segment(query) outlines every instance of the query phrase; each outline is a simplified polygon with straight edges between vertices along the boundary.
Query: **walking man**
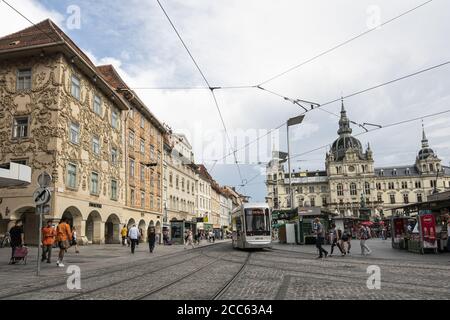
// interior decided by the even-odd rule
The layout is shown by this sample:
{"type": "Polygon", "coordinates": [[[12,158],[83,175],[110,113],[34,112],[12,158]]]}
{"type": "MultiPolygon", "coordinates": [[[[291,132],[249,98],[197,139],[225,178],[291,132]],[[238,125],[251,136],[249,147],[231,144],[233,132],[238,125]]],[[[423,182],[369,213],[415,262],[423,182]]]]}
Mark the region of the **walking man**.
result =
{"type": "Polygon", "coordinates": [[[316,236],[316,246],[319,251],[319,257],[316,258],[323,258],[323,254],[325,255],[325,259],[328,255],[328,253],[325,249],[321,248],[324,243],[325,236],[324,230],[319,218],[315,218],[314,223],[314,232],[316,236]]]}
{"type": "Polygon", "coordinates": [[[343,251],[340,244],[340,235],[338,231],[336,229],[336,225],[334,224],[332,224],[332,228],[330,231],[330,238],[331,246],[330,257],[332,257],[334,251],[334,247],[336,247],[337,246],[341,253],[342,255],[343,253],[343,251]]]}
{"type": "Polygon", "coordinates": [[[52,225],[53,221],[52,220],[48,220],[46,226],[42,228],[42,248],[43,248],[41,261],[43,262],[43,261],[47,260],[47,263],[51,263],[51,256],[52,248],[54,244],[57,233],[55,229],[54,229],[52,225]]]}
{"type": "Polygon", "coordinates": [[[366,250],[367,252],[367,254],[371,254],[371,250],[370,249],[367,245],[366,242],[370,237],[370,232],[369,228],[364,226],[365,225],[360,224],[359,232],[361,251],[361,255],[366,255],[365,252],[366,250]]]}
{"type": "Polygon", "coordinates": [[[139,240],[140,233],[139,230],[136,226],[137,225],[133,225],[132,228],[130,228],[128,232],[128,236],[131,242],[131,253],[134,254],[135,250],[135,248],[139,240]]]}
{"type": "Polygon", "coordinates": [[[10,264],[15,264],[16,262],[14,258],[14,254],[17,247],[20,247],[24,245],[24,233],[23,229],[22,222],[21,220],[17,220],[14,226],[9,230],[10,236],[11,242],[10,242],[12,250],[10,264]]]}
{"type": "Polygon", "coordinates": [[[56,240],[57,240],[60,251],[59,252],[57,263],[56,263],[58,267],[64,267],[63,261],[65,252],[67,252],[67,250],[70,246],[70,242],[72,241],[72,233],[70,229],[70,227],[67,223],[67,218],[63,217],[57,227],[57,233],[56,240]]]}
{"type": "Polygon", "coordinates": [[[184,248],[185,250],[189,245],[192,246],[193,250],[195,247],[193,241],[193,235],[191,230],[189,229],[187,232],[186,240],[184,248]]]}
{"type": "Polygon", "coordinates": [[[152,253],[155,247],[156,239],[156,234],[155,229],[154,227],[150,227],[148,237],[149,247],[150,253],[152,253]]]}
{"type": "Polygon", "coordinates": [[[126,241],[128,232],[127,226],[125,224],[121,230],[122,244],[124,246],[126,245],[126,241]]]}

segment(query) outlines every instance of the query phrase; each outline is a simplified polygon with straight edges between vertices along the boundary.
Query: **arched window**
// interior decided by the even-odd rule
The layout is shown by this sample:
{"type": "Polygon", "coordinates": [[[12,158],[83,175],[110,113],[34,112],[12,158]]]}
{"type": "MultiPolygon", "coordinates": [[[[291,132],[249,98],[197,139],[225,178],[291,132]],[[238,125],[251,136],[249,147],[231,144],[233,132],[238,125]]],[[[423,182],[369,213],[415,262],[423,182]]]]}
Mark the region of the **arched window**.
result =
{"type": "Polygon", "coordinates": [[[365,193],[366,195],[370,195],[370,184],[369,182],[365,182],[365,193]]]}
{"type": "Polygon", "coordinates": [[[430,171],[434,171],[434,165],[433,164],[429,164],[430,171]]]}
{"type": "Polygon", "coordinates": [[[352,196],[356,196],[357,194],[357,188],[355,183],[351,183],[350,186],[350,195],[352,196]]]}
{"type": "Polygon", "coordinates": [[[343,186],[340,182],[338,185],[337,183],[337,194],[338,196],[342,196],[344,195],[343,190],[343,186]]]}

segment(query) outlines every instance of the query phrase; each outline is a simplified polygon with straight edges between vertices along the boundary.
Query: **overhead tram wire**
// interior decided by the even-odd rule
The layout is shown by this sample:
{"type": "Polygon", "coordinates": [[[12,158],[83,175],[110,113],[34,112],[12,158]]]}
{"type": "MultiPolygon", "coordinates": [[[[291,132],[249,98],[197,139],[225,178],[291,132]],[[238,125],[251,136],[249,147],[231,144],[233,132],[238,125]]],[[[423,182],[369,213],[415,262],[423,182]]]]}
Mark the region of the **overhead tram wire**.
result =
{"type": "MultiPolygon", "coordinates": [[[[353,93],[345,96],[334,99],[325,103],[319,105],[319,106],[308,111],[309,112],[313,110],[321,110],[320,108],[345,99],[371,91],[394,83],[423,73],[445,66],[450,64],[450,60],[445,62],[429,67],[407,75],[385,82],[353,93]]],[[[249,146],[267,136],[273,132],[285,126],[285,121],[278,126],[270,130],[265,134],[253,140],[246,144],[241,148],[237,149],[236,152],[246,149],[249,146]]],[[[295,99],[289,98],[275,92],[262,87],[258,86],[259,89],[282,98],[289,101],[295,101],[295,99]]],[[[232,154],[230,153],[217,160],[222,161],[232,154]]],[[[304,112],[300,115],[306,114],[308,112],[304,112]]],[[[360,125],[355,122],[351,122],[357,125],[360,125]]]]}
{"type": "MultiPolygon", "coordinates": [[[[424,115],[409,119],[396,122],[392,123],[360,133],[354,135],[355,137],[367,134],[372,132],[375,131],[389,128],[416,121],[423,120],[423,119],[437,116],[445,114],[450,113],[450,109],[448,109],[436,113],[424,115]]],[[[320,150],[328,147],[331,145],[328,143],[326,144],[321,146],[302,153],[294,155],[290,157],[291,160],[320,150]]],[[[290,158],[287,156],[286,160],[290,158]]],[[[253,183],[256,184],[260,184],[258,183],[253,183]]]]}
{"type": "Polygon", "coordinates": [[[236,152],[231,141],[229,134],[218,103],[217,98],[214,91],[218,87],[213,87],[209,82],[201,69],[192,54],[169,16],[160,1],[161,0],[157,0],[157,2],[179,39],[187,52],[209,89],[211,93],[217,110],[222,124],[229,143],[232,150],[234,150],[233,155],[234,155],[235,163],[237,168],[241,183],[243,180],[242,175],[236,155],[236,152]]]}
{"type": "Polygon", "coordinates": [[[308,59],[301,63],[289,68],[281,73],[277,74],[258,84],[259,87],[278,78],[286,74],[307,64],[345,45],[374,31],[416,10],[432,2],[434,0],[429,0],[425,2],[402,13],[378,25],[347,40],[324,51],[311,58],[308,59]]]}

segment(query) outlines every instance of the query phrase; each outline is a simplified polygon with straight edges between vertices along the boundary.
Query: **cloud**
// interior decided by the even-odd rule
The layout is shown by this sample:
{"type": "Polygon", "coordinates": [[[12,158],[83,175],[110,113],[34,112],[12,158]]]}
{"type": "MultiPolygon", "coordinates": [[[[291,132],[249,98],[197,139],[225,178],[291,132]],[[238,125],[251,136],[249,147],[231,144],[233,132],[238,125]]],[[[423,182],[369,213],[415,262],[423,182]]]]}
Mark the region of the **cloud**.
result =
{"type": "MultiPolygon", "coordinates": [[[[256,84],[292,66],[300,63],[368,29],[368,24],[374,18],[368,10],[374,3],[369,0],[354,1],[348,0],[337,1],[255,0],[241,1],[175,0],[162,3],[211,84],[219,86],[256,84]]],[[[450,49],[447,39],[450,22],[447,17],[450,7],[447,1],[435,1],[265,85],[266,87],[283,95],[323,103],[448,60],[450,49]]],[[[83,24],[81,30],[66,30],[98,63],[113,63],[131,87],[204,86],[204,82],[156,2],[132,0],[92,1],[80,0],[76,2],[81,8],[83,24]]],[[[443,110],[450,109],[449,76],[450,65],[344,100],[350,120],[385,125],[443,110]]],[[[166,122],[176,131],[190,132],[197,160],[202,161],[205,144],[220,143],[223,129],[210,93],[206,90],[139,90],[138,94],[161,121],[166,122]],[[203,134],[197,134],[200,127],[203,134]]],[[[254,88],[216,91],[221,111],[229,132],[263,129],[268,130],[285,123],[287,119],[300,113],[302,109],[280,98],[254,88]]],[[[399,163],[413,163],[421,141],[421,123],[418,121],[369,133],[358,137],[365,146],[369,141],[373,150],[376,166],[399,163]],[[404,154],[398,155],[396,149],[401,149],[404,154]]],[[[317,111],[308,113],[305,126],[293,132],[292,152],[298,154],[332,143],[337,136],[338,118],[317,111]]],[[[437,117],[424,119],[431,145],[443,159],[450,159],[450,149],[444,147],[450,133],[446,122],[437,117]]],[[[23,12],[31,12],[34,18],[49,14],[63,24],[63,17],[55,11],[63,12],[72,1],[61,0],[46,9],[36,1],[21,1],[23,12]]],[[[423,2],[419,0],[388,1],[380,0],[375,3],[379,11],[381,21],[385,21],[423,2]]],[[[240,184],[234,165],[218,166],[216,170],[218,182],[240,184]]],[[[18,24],[14,16],[14,24],[2,23],[0,33],[6,34],[27,26],[24,20],[18,24]]],[[[312,160],[300,163],[303,169],[324,169],[324,160],[312,160]]],[[[256,199],[263,200],[265,191],[263,185],[248,188],[256,199]]],[[[301,157],[308,159],[323,159],[327,147],[301,157]]],[[[281,149],[286,149],[285,127],[281,127],[279,136],[281,149]]],[[[324,107],[335,113],[339,112],[340,102],[324,107]]],[[[254,169],[242,165],[244,175],[252,175],[254,169]]],[[[353,127],[354,133],[363,132],[361,128],[353,127]]],[[[1,12],[2,16],[9,17],[14,14],[6,13],[1,12]]],[[[270,139],[264,143],[272,144],[270,139]]]]}

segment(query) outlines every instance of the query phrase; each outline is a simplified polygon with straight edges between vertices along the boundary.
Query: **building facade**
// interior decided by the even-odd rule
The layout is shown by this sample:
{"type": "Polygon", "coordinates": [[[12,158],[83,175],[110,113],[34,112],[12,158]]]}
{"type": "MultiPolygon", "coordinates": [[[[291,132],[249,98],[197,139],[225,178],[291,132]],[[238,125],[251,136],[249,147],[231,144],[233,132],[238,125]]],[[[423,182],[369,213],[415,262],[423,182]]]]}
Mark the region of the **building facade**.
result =
{"type": "MultiPolygon", "coordinates": [[[[133,205],[130,193],[132,184],[127,175],[129,163],[126,159],[135,155],[138,163],[152,160],[128,151],[125,141],[130,138],[129,130],[134,128],[137,132],[136,136],[146,138],[146,151],[154,144],[156,153],[162,151],[161,129],[153,137],[144,131],[158,126],[155,121],[146,121],[143,134],[129,119],[128,109],[138,104],[132,97],[126,96],[110,81],[101,68],[96,67],[67,35],[49,19],[37,25],[0,39],[0,163],[14,162],[31,166],[32,182],[36,181],[39,174],[46,171],[53,177],[51,211],[45,218],[59,219],[64,215],[77,230],[81,243],[119,243],[119,226],[131,222],[145,226],[159,223],[162,210],[157,204],[161,194],[161,182],[156,182],[154,187],[150,188],[150,172],[146,172],[145,186],[135,181],[136,192],[146,190],[145,205],[142,209],[139,196],[133,205]],[[152,207],[150,196],[153,192],[155,201],[152,207]]],[[[36,186],[33,182],[30,186],[2,188],[0,206],[2,232],[8,229],[12,221],[18,219],[24,219],[25,239],[26,244],[37,243],[38,217],[35,213],[35,205],[31,196],[36,186]]],[[[154,169],[155,182],[162,169],[160,161],[154,169]]]]}
{"type": "MultiPolygon", "coordinates": [[[[364,151],[359,139],[353,138],[349,120],[343,102],[339,124],[338,137],[333,143],[331,149],[327,152],[325,162],[325,170],[320,170],[308,172],[292,172],[291,177],[294,197],[293,207],[305,206],[320,207],[344,217],[349,216],[359,217],[361,209],[368,210],[373,217],[380,217],[385,214],[391,214],[388,210],[409,203],[426,201],[428,196],[435,192],[450,189],[450,168],[443,165],[435,152],[430,148],[424,129],[422,133],[421,148],[413,164],[405,166],[375,167],[373,153],[369,144],[364,151]]],[[[289,192],[289,173],[285,172],[285,167],[287,154],[275,152],[273,158],[267,166],[267,178],[266,182],[269,206],[276,209],[287,209],[291,207],[289,192]]]]}
{"type": "Polygon", "coordinates": [[[212,218],[211,213],[211,204],[212,190],[210,182],[212,179],[204,165],[198,165],[198,176],[197,185],[198,189],[197,196],[197,216],[201,218],[206,218],[205,222],[209,222],[212,218]]]}

